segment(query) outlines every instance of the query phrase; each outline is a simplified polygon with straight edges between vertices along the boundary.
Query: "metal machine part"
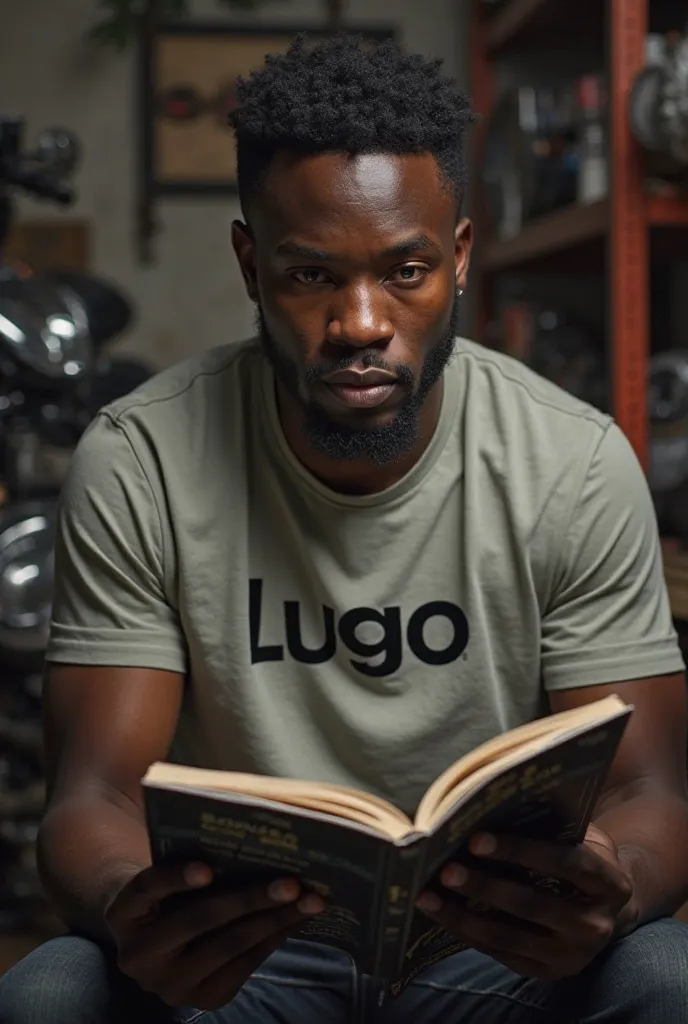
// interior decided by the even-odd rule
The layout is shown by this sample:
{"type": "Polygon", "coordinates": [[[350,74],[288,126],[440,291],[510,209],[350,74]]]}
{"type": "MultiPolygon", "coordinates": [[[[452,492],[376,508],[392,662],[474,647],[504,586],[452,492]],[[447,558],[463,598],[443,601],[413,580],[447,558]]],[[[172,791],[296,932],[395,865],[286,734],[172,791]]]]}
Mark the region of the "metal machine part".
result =
{"type": "Polygon", "coordinates": [[[680,423],[688,418],[688,351],[672,350],[657,355],[651,360],[648,396],[650,421],[654,425],[680,423]]]}
{"type": "Polygon", "coordinates": [[[0,282],[0,366],[3,378],[28,384],[49,385],[73,384],[87,374],[93,362],[93,354],[86,311],[75,293],[66,288],[58,289],[40,276],[23,279],[9,277],[0,282]]]}
{"type": "Polygon", "coordinates": [[[75,136],[65,128],[55,127],[44,130],[38,137],[35,155],[36,162],[43,168],[50,172],[54,178],[61,180],[72,175],[79,165],[81,158],[81,147],[75,136]]]}
{"type": "Polygon", "coordinates": [[[53,586],[53,558],[56,517],[56,501],[47,501],[12,506],[0,514],[0,645],[3,661],[28,665],[42,657],[46,645],[49,626],[53,586]]]}
{"type": "Polygon", "coordinates": [[[588,331],[560,310],[553,308],[541,310],[536,320],[537,327],[534,338],[530,364],[534,370],[579,399],[601,409],[607,406],[607,385],[601,350],[595,344],[588,331]]]}
{"type": "Polygon", "coordinates": [[[35,152],[25,151],[23,143],[25,122],[23,118],[11,117],[0,115],[0,266],[2,262],[2,250],[10,230],[12,211],[11,194],[17,189],[25,191],[35,197],[48,199],[63,205],[69,205],[75,198],[75,192],[64,180],[77,163],[78,144],[75,138],[63,130],[50,130],[44,133],[35,152]]]}
{"type": "Polygon", "coordinates": [[[42,278],[55,287],[68,301],[76,299],[83,310],[88,327],[88,331],[92,344],[97,352],[105,344],[124,331],[130,324],[133,318],[133,309],[131,303],[118,288],[98,277],[65,270],[54,270],[41,274],[42,278]]]}
{"type": "Polygon", "coordinates": [[[648,394],[648,411],[651,428],[648,465],[648,480],[653,496],[660,528],[663,534],[677,537],[684,541],[688,540],[688,351],[674,350],[658,354],[651,361],[648,394]]]}
{"type": "Polygon", "coordinates": [[[40,700],[35,698],[35,680],[40,678],[48,635],[53,589],[53,559],[57,487],[46,501],[36,500],[35,484],[46,487],[45,465],[38,455],[47,433],[56,445],[71,433],[71,407],[80,381],[84,380],[94,361],[87,314],[76,293],[50,283],[4,260],[4,247],[10,231],[16,191],[67,205],[75,195],[66,181],[79,159],[77,140],[60,128],[42,133],[33,152],[23,146],[24,119],[0,116],[0,505],[0,693],[0,929],[23,926],[40,914],[44,900],[35,866],[35,836],[45,796],[40,751],[40,700]],[[33,497],[28,503],[20,500],[24,489],[33,497]]]}
{"type": "Polygon", "coordinates": [[[658,354],[651,360],[648,393],[648,411],[651,427],[651,436],[648,480],[652,491],[656,494],[669,492],[682,485],[688,478],[688,351],[676,350],[658,354]]]}
{"type": "Polygon", "coordinates": [[[632,131],[644,149],[651,153],[665,155],[682,167],[688,166],[688,36],[675,36],[667,41],[663,59],[659,59],[656,53],[657,47],[651,48],[649,64],[637,78],[631,92],[629,112],[632,131]]]}
{"type": "Polygon", "coordinates": [[[579,150],[575,135],[575,91],[569,88],[557,90],[525,86],[506,94],[498,101],[489,123],[486,138],[483,176],[487,206],[495,233],[502,237],[510,237],[518,233],[525,222],[576,201],[578,184],[579,150]]]}
{"type": "Polygon", "coordinates": [[[602,343],[590,326],[580,321],[562,306],[521,299],[503,308],[499,344],[509,354],[526,363],[536,372],[576,397],[602,410],[608,406],[607,385],[602,343]]]}
{"type": "Polygon", "coordinates": [[[49,129],[40,136],[36,151],[26,150],[23,144],[24,119],[0,116],[0,377],[7,392],[6,381],[13,385],[54,385],[74,382],[87,373],[92,361],[92,351],[85,309],[74,291],[59,290],[39,276],[21,274],[3,260],[3,251],[11,227],[14,195],[18,191],[63,204],[70,204],[75,195],[65,180],[72,172],[79,160],[79,147],[75,138],[64,129],[49,129]]]}
{"type": "Polygon", "coordinates": [[[488,127],[486,139],[483,177],[487,205],[495,232],[502,237],[509,237],[519,232],[528,215],[535,183],[533,147],[537,125],[535,90],[524,88],[514,94],[509,93],[498,102],[488,127]]]}

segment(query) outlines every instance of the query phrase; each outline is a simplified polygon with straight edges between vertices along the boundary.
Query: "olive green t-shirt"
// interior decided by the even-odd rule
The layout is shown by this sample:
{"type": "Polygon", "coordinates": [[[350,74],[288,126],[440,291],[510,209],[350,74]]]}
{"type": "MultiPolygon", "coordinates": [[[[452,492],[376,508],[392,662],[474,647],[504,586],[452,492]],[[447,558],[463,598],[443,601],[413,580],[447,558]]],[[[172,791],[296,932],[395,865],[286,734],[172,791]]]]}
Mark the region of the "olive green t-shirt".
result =
{"type": "Polygon", "coordinates": [[[344,497],[322,485],[295,459],[281,431],[270,370],[254,340],[208,352],[172,368],[101,412],[81,441],[63,494],[56,557],[56,585],[48,660],[82,665],[137,666],[185,673],[186,694],[171,757],[195,765],[339,782],[376,792],[410,811],[437,774],[480,742],[546,712],[546,692],[656,676],[683,670],[664,583],[655,517],[646,482],[629,444],[613,421],[504,356],[460,338],[445,377],[443,405],[435,435],[420,461],[402,480],[380,494],[344,497]]]}

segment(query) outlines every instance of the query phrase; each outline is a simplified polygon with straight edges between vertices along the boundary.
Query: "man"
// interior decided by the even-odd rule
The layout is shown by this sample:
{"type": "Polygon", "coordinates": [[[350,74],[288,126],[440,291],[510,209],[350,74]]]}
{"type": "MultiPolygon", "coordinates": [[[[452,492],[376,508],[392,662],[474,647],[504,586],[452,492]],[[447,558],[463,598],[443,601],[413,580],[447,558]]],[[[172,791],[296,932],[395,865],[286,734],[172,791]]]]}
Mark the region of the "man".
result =
{"type": "Polygon", "coordinates": [[[45,696],[49,799],[39,842],[42,877],[72,933],[31,954],[0,983],[1,1024],[168,1021],[222,1024],[368,1020],[401,1024],[558,1022],[672,1024],[688,1020],[688,931],[670,917],[688,895],[688,806],[686,800],[686,718],[683,667],[669,613],[652,505],[641,470],[615,423],[512,361],[454,336],[473,230],[460,211],[463,188],[462,136],[472,117],[466,100],[433,62],[405,55],[390,41],[370,50],[343,36],[310,49],[302,39],[243,83],[235,115],[243,222],[233,224],[233,245],[260,324],[257,340],[211,351],[161,375],[100,415],[80,444],[63,497],[57,552],[57,577],[45,696]],[[151,869],[138,780],[155,759],[352,784],[380,794],[409,812],[440,770],[483,740],[542,714],[586,704],[614,691],[636,708],[586,840],[573,850],[498,836],[474,837],[486,871],[447,867],[442,898],[424,895],[418,906],[471,948],[425,972],[399,999],[379,1007],[377,982],[357,978],[350,962],[336,951],[292,939],[323,904],[291,879],[245,891],[208,891],[212,872],[202,864],[151,869]],[[508,880],[504,864],[519,863],[573,883],[579,895],[567,898],[508,880]],[[512,926],[466,911],[458,893],[512,914],[512,926]]]}

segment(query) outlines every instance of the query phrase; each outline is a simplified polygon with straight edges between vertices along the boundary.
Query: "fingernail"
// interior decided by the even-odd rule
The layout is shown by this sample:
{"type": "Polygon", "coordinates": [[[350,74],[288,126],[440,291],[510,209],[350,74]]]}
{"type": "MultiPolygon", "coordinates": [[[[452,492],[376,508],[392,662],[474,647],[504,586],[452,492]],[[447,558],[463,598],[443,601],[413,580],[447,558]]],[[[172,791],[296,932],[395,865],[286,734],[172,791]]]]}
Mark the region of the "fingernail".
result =
{"type": "Polygon", "coordinates": [[[425,912],[432,913],[436,913],[440,911],[442,907],[442,900],[435,894],[427,891],[420,896],[416,904],[417,908],[425,912]]]}
{"type": "Polygon", "coordinates": [[[293,902],[299,896],[299,887],[295,882],[287,880],[279,880],[272,883],[268,889],[268,894],[270,898],[276,902],[283,903],[293,902]]]}
{"type": "Polygon", "coordinates": [[[325,905],[322,899],[314,893],[308,893],[298,902],[297,906],[300,912],[307,915],[313,915],[318,914],[324,911],[325,905]]]}
{"type": "Polygon", "coordinates": [[[442,872],[442,881],[444,885],[450,888],[459,888],[466,884],[468,880],[468,872],[466,868],[461,865],[456,864],[446,865],[442,872]]]}
{"type": "Polygon", "coordinates": [[[497,844],[494,836],[487,834],[481,834],[476,836],[471,840],[470,847],[472,852],[479,856],[489,856],[495,853],[497,844]]]}
{"type": "Polygon", "coordinates": [[[192,887],[202,887],[208,884],[212,879],[212,872],[208,867],[202,864],[192,864],[187,866],[184,872],[184,878],[187,884],[192,887]]]}

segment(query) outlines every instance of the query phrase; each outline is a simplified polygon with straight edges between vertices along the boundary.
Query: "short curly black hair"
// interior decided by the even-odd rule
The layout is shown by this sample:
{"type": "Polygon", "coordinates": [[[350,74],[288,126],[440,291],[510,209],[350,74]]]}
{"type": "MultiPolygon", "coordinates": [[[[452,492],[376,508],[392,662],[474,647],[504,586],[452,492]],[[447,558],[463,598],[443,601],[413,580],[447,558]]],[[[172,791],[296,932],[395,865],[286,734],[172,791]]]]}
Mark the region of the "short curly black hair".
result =
{"type": "Polygon", "coordinates": [[[456,195],[458,213],[465,188],[464,131],[474,118],[469,100],[453,79],[441,73],[442,61],[405,53],[393,39],[374,42],[346,32],[313,44],[305,32],[296,36],[286,53],[266,56],[265,65],[237,83],[238,104],[228,119],[236,134],[238,184],[242,207],[246,213],[247,201],[259,192],[269,164],[278,152],[286,150],[299,153],[342,152],[352,154],[378,152],[401,154],[429,152],[434,155],[446,182],[456,195]]]}

